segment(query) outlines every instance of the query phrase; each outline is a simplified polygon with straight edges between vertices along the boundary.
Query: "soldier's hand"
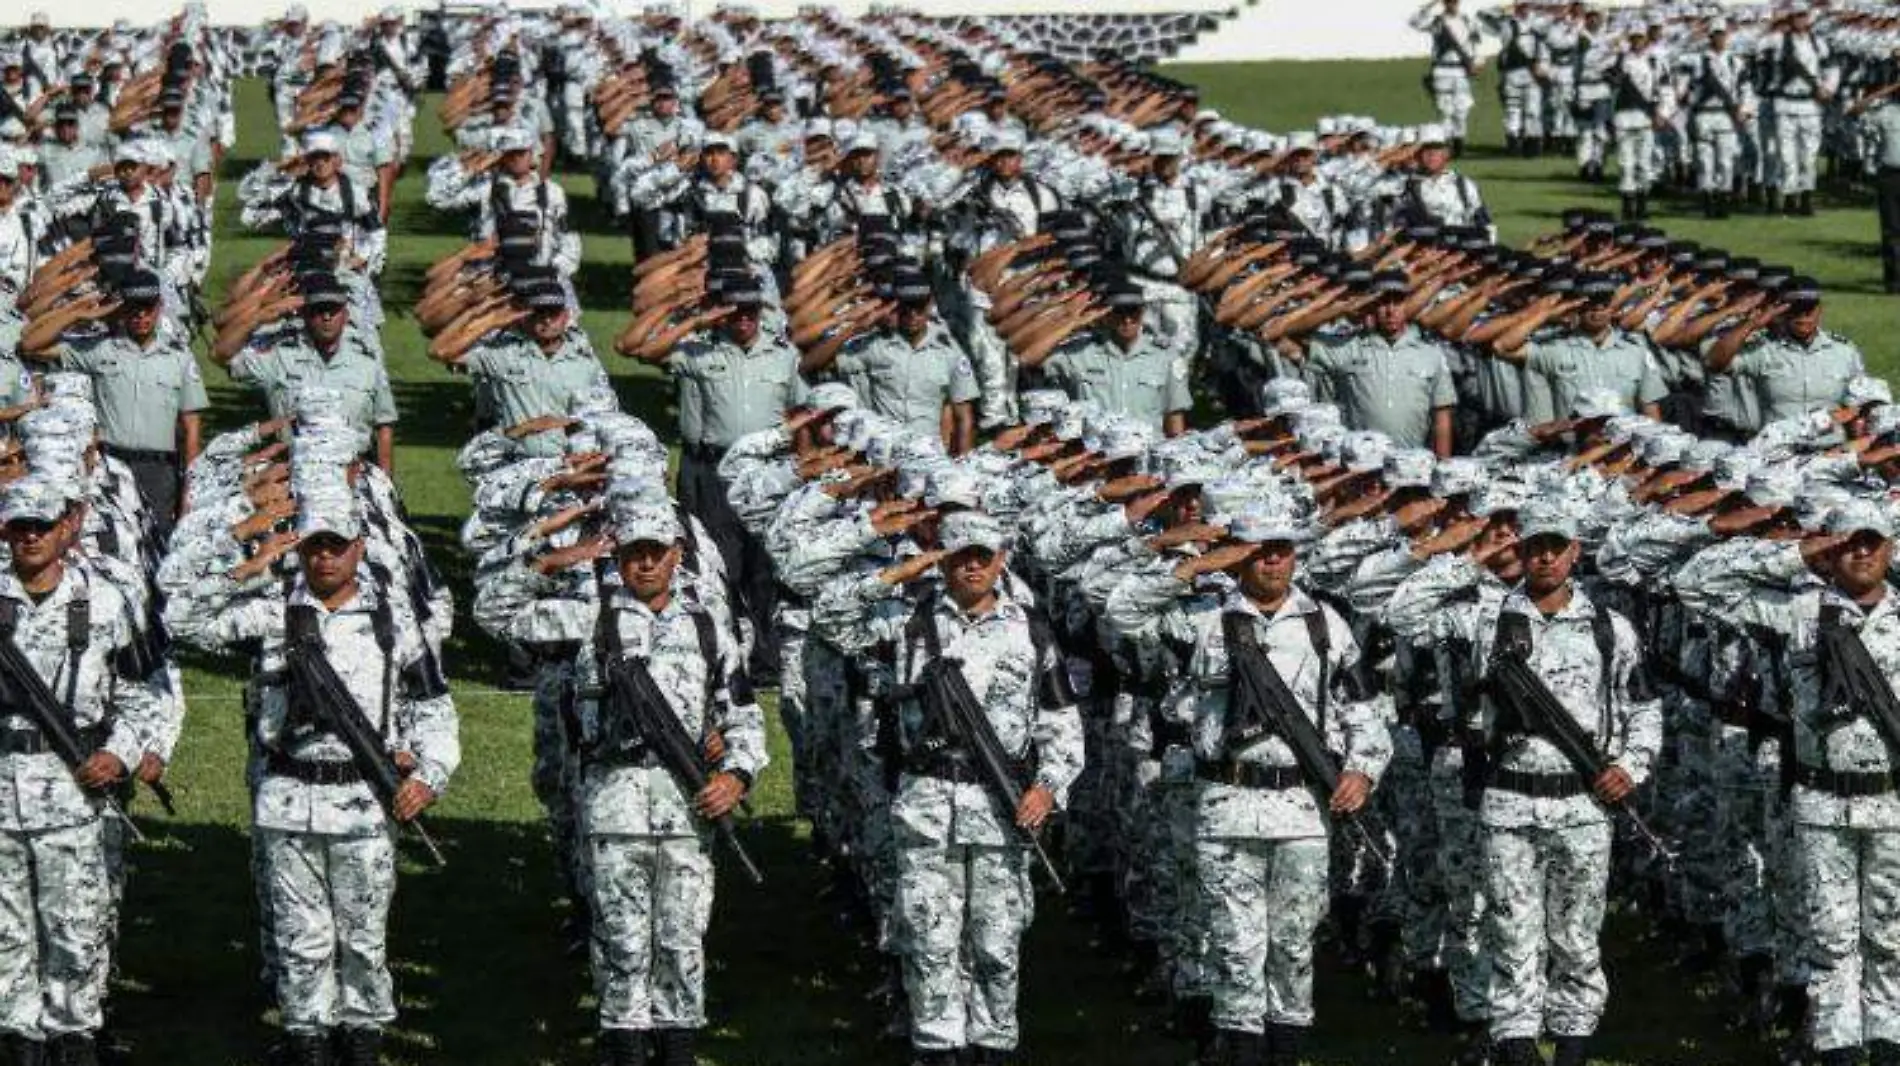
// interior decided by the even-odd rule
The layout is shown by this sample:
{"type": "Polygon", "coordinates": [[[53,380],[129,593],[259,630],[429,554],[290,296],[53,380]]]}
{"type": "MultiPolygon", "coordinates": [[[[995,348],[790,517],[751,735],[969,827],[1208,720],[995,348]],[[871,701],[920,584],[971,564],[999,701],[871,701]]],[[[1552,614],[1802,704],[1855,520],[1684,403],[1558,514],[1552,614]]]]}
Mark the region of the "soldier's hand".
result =
{"type": "Polygon", "coordinates": [[[1593,791],[1597,798],[1607,804],[1621,803],[1634,789],[1634,784],[1628,773],[1622,767],[1612,765],[1599,774],[1593,783],[1593,791]]]}
{"type": "Polygon", "coordinates": [[[578,423],[577,419],[562,415],[543,415],[511,425],[503,433],[510,439],[515,440],[553,430],[564,430],[578,423]]]}
{"type": "Polygon", "coordinates": [[[1097,489],[1097,497],[1105,502],[1123,502],[1149,493],[1163,484],[1160,478],[1149,475],[1137,474],[1122,477],[1106,482],[1097,489]]]}
{"type": "Polygon", "coordinates": [[[1015,814],[1016,825],[1026,830],[1036,831],[1045,823],[1055,806],[1053,794],[1044,786],[1037,784],[1026,790],[1020,801],[1015,814]]]}
{"type": "Polygon", "coordinates": [[[405,779],[399,787],[393,802],[393,815],[398,822],[408,823],[414,820],[436,801],[436,793],[418,778],[412,776],[405,779]]]}
{"type": "Polygon", "coordinates": [[[1185,560],[1176,566],[1174,573],[1180,580],[1191,581],[1195,576],[1224,570],[1242,563],[1257,552],[1259,545],[1242,541],[1237,541],[1223,544],[1194,559],[1185,560]]]}
{"type": "Polygon", "coordinates": [[[1225,531],[1222,527],[1208,523],[1188,523],[1174,526],[1151,538],[1147,542],[1150,548],[1159,550],[1191,543],[1208,543],[1218,539],[1224,535],[1225,531]]]}
{"type": "Polygon", "coordinates": [[[916,580],[939,562],[948,554],[944,550],[939,549],[920,554],[910,559],[887,568],[879,573],[879,579],[889,585],[901,585],[916,580]]]}
{"type": "Polygon", "coordinates": [[[612,552],[615,548],[614,540],[605,534],[597,534],[569,547],[548,553],[535,562],[535,568],[544,575],[552,575],[568,568],[590,562],[612,552]]]}
{"type": "Polygon", "coordinates": [[[1365,774],[1349,771],[1340,775],[1338,784],[1330,800],[1329,807],[1333,813],[1347,815],[1356,813],[1363,808],[1371,792],[1371,781],[1365,774]]]}
{"type": "Polygon", "coordinates": [[[728,750],[723,733],[717,729],[708,733],[702,745],[702,757],[706,763],[715,765],[723,761],[728,750]]]}
{"type": "Polygon", "coordinates": [[[703,818],[714,820],[724,817],[737,807],[745,793],[745,786],[735,774],[722,772],[713,775],[695,799],[695,810],[703,818]]]}
{"type": "Polygon", "coordinates": [[[101,750],[94,753],[74,772],[75,779],[84,788],[91,790],[102,790],[122,780],[128,771],[120,758],[108,751],[101,750]]]}
{"type": "Polygon", "coordinates": [[[155,754],[148,752],[142,755],[136,774],[139,780],[148,785],[157,785],[162,781],[167,769],[166,763],[155,754]]]}

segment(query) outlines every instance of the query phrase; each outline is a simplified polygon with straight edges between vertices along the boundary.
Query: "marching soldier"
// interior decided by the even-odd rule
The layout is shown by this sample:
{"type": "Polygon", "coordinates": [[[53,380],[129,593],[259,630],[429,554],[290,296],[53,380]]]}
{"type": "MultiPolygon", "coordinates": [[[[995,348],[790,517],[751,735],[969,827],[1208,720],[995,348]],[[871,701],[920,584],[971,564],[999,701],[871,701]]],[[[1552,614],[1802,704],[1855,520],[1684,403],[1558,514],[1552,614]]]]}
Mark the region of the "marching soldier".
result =
{"type": "Polygon", "coordinates": [[[1727,24],[1718,21],[1711,25],[1708,46],[1699,57],[1696,73],[1688,94],[1692,132],[1695,142],[1695,165],[1697,186],[1702,196],[1705,217],[1716,219],[1728,217],[1737,182],[1736,164],[1741,152],[1740,130],[1746,126],[1752,111],[1752,97],[1742,58],[1730,50],[1727,24]]]}
{"type": "Polygon", "coordinates": [[[1412,28],[1431,35],[1431,67],[1425,81],[1454,154],[1462,155],[1467,134],[1469,114],[1475,103],[1471,82],[1481,67],[1479,55],[1480,29],[1476,20],[1460,12],[1460,0],[1430,0],[1411,20],[1412,28]]]}

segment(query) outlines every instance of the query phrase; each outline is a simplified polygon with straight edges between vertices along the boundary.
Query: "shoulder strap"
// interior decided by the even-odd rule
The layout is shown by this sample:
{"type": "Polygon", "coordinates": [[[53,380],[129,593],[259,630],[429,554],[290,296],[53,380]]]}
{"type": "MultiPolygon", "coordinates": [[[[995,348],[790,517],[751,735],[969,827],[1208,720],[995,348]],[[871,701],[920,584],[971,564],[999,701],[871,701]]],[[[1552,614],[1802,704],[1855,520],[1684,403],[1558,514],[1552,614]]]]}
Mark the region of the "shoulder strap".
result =
{"type": "Polygon", "coordinates": [[[11,598],[0,598],[0,639],[10,639],[17,629],[19,614],[19,603],[11,598]]]}
{"type": "Polygon", "coordinates": [[[1615,648],[1615,635],[1612,612],[1598,604],[1593,604],[1591,623],[1593,639],[1599,656],[1599,680],[1601,719],[1599,733],[1599,744],[1607,751],[1610,747],[1615,720],[1611,710],[1612,703],[1613,663],[1615,648]]]}
{"type": "Polygon", "coordinates": [[[1315,609],[1302,615],[1308,634],[1310,643],[1318,662],[1318,675],[1316,681],[1316,719],[1323,731],[1325,726],[1331,680],[1328,675],[1330,644],[1330,632],[1324,607],[1316,605],[1315,609]]]}
{"type": "Polygon", "coordinates": [[[78,680],[84,654],[90,644],[91,616],[89,596],[76,594],[67,604],[67,655],[65,664],[66,678],[64,705],[69,715],[75,711],[78,680]]]}
{"type": "Polygon", "coordinates": [[[716,627],[715,621],[707,611],[695,608],[687,610],[694,626],[697,643],[705,668],[706,703],[709,707],[723,679],[720,675],[716,627]]]}

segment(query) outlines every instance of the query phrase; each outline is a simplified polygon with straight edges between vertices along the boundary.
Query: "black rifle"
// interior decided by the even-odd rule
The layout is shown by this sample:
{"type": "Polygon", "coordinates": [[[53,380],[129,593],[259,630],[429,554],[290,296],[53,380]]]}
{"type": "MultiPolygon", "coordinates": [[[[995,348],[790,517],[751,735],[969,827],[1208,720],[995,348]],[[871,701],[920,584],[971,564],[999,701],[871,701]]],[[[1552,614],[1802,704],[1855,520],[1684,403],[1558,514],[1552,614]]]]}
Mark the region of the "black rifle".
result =
{"type": "MultiPolygon", "coordinates": [[[[1302,776],[1324,811],[1339,786],[1339,766],[1312,719],[1308,717],[1262,647],[1253,641],[1229,639],[1227,648],[1233,687],[1228,728],[1222,744],[1230,754],[1272,734],[1280,737],[1291,751],[1302,776]]],[[[1336,816],[1383,866],[1390,866],[1393,858],[1354,813],[1336,816]]],[[[1251,624],[1243,620],[1233,630],[1251,624]]]]}
{"type": "MultiPolygon", "coordinates": [[[[695,745],[654,680],[643,659],[621,656],[609,664],[603,708],[603,734],[623,741],[614,746],[645,745],[690,797],[696,797],[707,786],[708,778],[695,745]]],[[[763,875],[738,838],[730,813],[713,820],[714,827],[755,885],[764,883],[763,875]]],[[[716,669],[716,663],[708,662],[707,669],[716,669]]]]}
{"type": "MultiPolygon", "coordinates": [[[[9,636],[0,640],[0,702],[31,721],[67,768],[76,773],[92,754],[85,750],[61,702],[9,636]]],[[[118,802],[108,796],[101,798],[107,809],[125,825],[130,836],[143,844],[146,839],[118,802]]],[[[154,791],[169,814],[173,810],[169,791],[154,785],[154,791]]],[[[75,656],[68,668],[76,672],[80,664],[75,656]]]]}
{"type": "MultiPolygon", "coordinates": [[[[353,696],[330,662],[322,636],[314,624],[306,626],[297,624],[294,610],[285,652],[291,692],[308,703],[304,710],[317,728],[338,738],[350,751],[351,761],[386,813],[394,820],[394,803],[404,777],[381,737],[373,731],[353,696]]],[[[408,822],[438,867],[446,867],[446,860],[419,816],[408,822]]],[[[386,675],[396,667],[386,657],[384,666],[386,675]]]]}
{"type": "Polygon", "coordinates": [[[1856,629],[1841,622],[1836,609],[1824,607],[1820,634],[1822,662],[1828,669],[1828,700],[1844,698],[1854,713],[1866,716],[1891,753],[1900,753],[1900,699],[1896,697],[1884,674],[1869,652],[1856,629]]]}
{"type": "MultiPolygon", "coordinates": [[[[939,657],[934,647],[931,661],[922,669],[917,693],[934,737],[946,748],[954,747],[970,753],[974,758],[983,784],[1011,820],[1025,790],[1007,755],[962,672],[956,665],[939,657]]],[[[1067,890],[1062,878],[1034,830],[1020,830],[1059,895],[1067,890]]],[[[934,623],[926,618],[926,631],[932,635],[931,644],[936,645],[934,623]]]]}
{"type": "MultiPolygon", "coordinates": [[[[1525,649],[1500,646],[1492,658],[1488,684],[1491,695],[1503,704],[1527,733],[1539,736],[1554,745],[1591,788],[1610,763],[1528,664],[1525,649]]],[[[1633,830],[1650,851],[1667,866],[1674,866],[1675,854],[1626,799],[1610,806],[1627,817],[1633,830]]]]}

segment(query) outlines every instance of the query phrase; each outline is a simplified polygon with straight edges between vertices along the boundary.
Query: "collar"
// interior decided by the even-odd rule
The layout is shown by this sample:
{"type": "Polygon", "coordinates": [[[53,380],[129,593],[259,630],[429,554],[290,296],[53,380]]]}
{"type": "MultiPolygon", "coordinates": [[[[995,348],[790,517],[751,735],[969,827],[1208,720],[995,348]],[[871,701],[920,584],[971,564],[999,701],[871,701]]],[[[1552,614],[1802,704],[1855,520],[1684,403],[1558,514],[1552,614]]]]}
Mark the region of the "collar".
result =
{"type": "Polygon", "coordinates": [[[1279,619],[1306,615],[1319,610],[1319,604],[1296,582],[1290,590],[1288,595],[1271,616],[1266,614],[1235,583],[1228,589],[1223,610],[1241,613],[1270,622],[1279,619]]]}
{"type": "Polygon", "coordinates": [[[1532,619],[1552,622],[1590,619],[1595,613],[1594,603],[1581,584],[1573,579],[1571,585],[1571,596],[1568,603],[1554,615],[1546,617],[1528,596],[1525,585],[1521,582],[1509,592],[1503,604],[1503,610],[1526,615],[1532,619]]]}
{"type": "Polygon", "coordinates": [[[36,604],[10,566],[0,568],[0,598],[10,599],[30,606],[32,610],[41,611],[60,606],[74,598],[74,591],[86,580],[80,570],[77,553],[69,551],[60,581],[45,599],[36,604]]]}
{"type": "Polygon", "coordinates": [[[294,607],[303,606],[313,607],[321,614],[338,615],[374,612],[380,602],[380,594],[373,575],[366,562],[358,567],[356,595],[336,609],[328,609],[309,589],[305,575],[300,571],[297,576],[295,584],[287,599],[287,604],[294,607]]]}

